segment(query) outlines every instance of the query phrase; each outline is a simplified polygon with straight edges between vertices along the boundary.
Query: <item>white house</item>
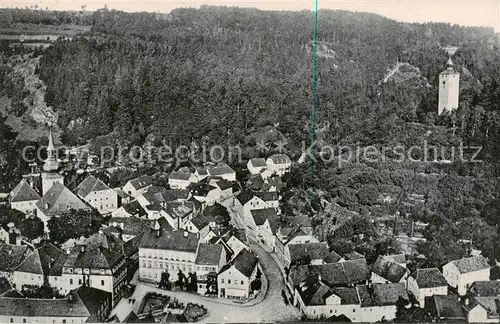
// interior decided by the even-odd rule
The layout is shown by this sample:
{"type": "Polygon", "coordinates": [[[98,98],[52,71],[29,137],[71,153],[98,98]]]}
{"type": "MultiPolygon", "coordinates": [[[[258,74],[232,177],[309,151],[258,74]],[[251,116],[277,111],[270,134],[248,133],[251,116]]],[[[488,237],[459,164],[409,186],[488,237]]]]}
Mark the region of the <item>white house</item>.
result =
{"type": "Polygon", "coordinates": [[[247,238],[244,229],[232,229],[221,236],[217,242],[223,241],[231,250],[233,254],[233,258],[237,256],[243,249],[250,250],[247,238]]]}
{"type": "Polygon", "coordinates": [[[67,256],[62,267],[62,274],[60,279],[54,282],[59,290],[64,293],[84,285],[112,293],[112,302],[113,306],[119,302],[122,296],[123,289],[126,285],[127,269],[125,257],[122,253],[111,250],[99,244],[89,242],[88,244],[76,245],[67,256]]]}
{"type": "Polygon", "coordinates": [[[237,222],[239,222],[242,226],[246,223],[251,222],[250,217],[251,217],[250,210],[269,208],[266,202],[260,198],[256,196],[253,192],[249,191],[242,191],[236,198],[234,201],[234,208],[236,212],[237,222]]]}
{"type": "Polygon", "coordinates": [[[12,209],[18,210],[26,214],[36,214],[36,203],[41,197],[31,186],[26,180],[22,179],[16,187],[10,192],[9,197],[9,203],[12,209]]]}
{"type": "Polygon", "coordinates": [[[250,159],[247,163],[247,168],[252,175],[259,174],[261,170],[266,168],[267,166],[265,159],[261,158],[252,158],[254,159],[250,159]]]}
{"type": "Polygon", "coordinates": [[[220,201],[223,201],[232,197],[233,195],[233,183],[224,179],[220,178],[221,179],[214,178],[209,181],[209,184],[217,188],[220,193],[217,195],[220,196],[220,201]]]}
{"type": "Polygon", "coordinates": [[[0,259],[2,260],[0,263],[0,277],[7,278],[10,282],[12,278],[14,270],[32,251],[25,245],[17,245],[5,244],[0,242],[0,259]]]}
{"type": "Polygon", "coordinates": [[[436,268],[424,268],[422,269],[418,269],[409,276],[407,280],[407,288],[409,292],[413,295],[418,302],[420,307],[423,308],[425,305],[425,298],[430,297],[436,295],[448,295],[448,286],[447,282],[445,278],[440,271],[436,268]]]}
{"type": "Polygon", "coordinates": [[[145,217],[147,214],[146,210],[143,208],[137,200],[132,201],[132,202],[125,204],[119,208],[112,212],[111,217],[112,215],[112,219],[115,218],[141,217],[145,217]]]}
{"type": "MultiPolygon", "coordinates": [[[[196,265],[196,270],[198,289],[198,293],[205,293],[207,290],[207,284],[210,285],[210,277],[216,278],[218,273],[226,263],[226,252],[223,246],[219,244],[211,244],[201,243],[198,247],[195,263],[196,265]]],[[[215,289],[215,281],[213,287],[215,289]]]]}
{"type": "Polygon", "coordinates": [[[1,226],[0,227],[0,241],[1,241],[8,244],[17,245],[21,245],[21,233],[19,229],[20,228],[17,228],[13,222],[10,222],[1,226]]]}
{"type": "Polygon", "coordinates": [[[187,188],[191,183],[196,181],[196,176],[190,172],[174,171],[169,175],[168,180],[169,185],[171,189],[187,189],[187,188]]]}
{"type": "Polygon", "coordinates": [[[291,263],[291,260],[288,249],[284,248],[288,245],[310,243],[316,243],[320,241],[313,235],[304,229],[297,227],[282,227],[277,230],[276,235],[275,244],[275,248],[276,254],[282,265],[286,266],[286,265],[291,263]]]}
{"type": "Polygon", "coordinates": [[[148,190],[148,188],[152,186],[154,179],[152,176],[145,175],[131,180],[126,183],[123,188],[123,191],[129,195],[135,198],[138,194],[142,193],[148,190]]]}
{"type": "Polygon", "coordinates": [[[162,272],[168,272],[170,275],[170,281],[176,281],[178,278],[178,272],[181,271],[186,275],[190,272],[196,272],[196,267],[195,263],[198,244],[198,235],[183,230],[171,231],[155,230],[153,229],[144,233],[139,245],[139,279],[143,281],[156,283],[160,282],[162,272]]]}
{"type": "Polygon", "coordinates": [[[221,191],[215,186],[204,183],[192,183],[187,187],[191,192],[192,196],[197,200],[210,206],[217,202],[221,202],[221,191]]]}
{"type": "Polygon", "coordinates": [[[239,299],[244,299],[248,298],[251,292],[250,289],[250,284],[256,277],[258,266],[258,260],[250,250],[243,249],[232,261],[221,270],[217,279],[218,281],[218,296],[222,298],[239,299]]]}
{"type": "Polygon", "coordinates": [[[487,296],[485,297],[480,297],[466,298],[464,302],[464,308],[467,315],[467,319],[469,323],[500,323],[500,311],[499,307],[500,303],[500,297],[495,297],[487,296]]]}
{"type": "Polygon", "coordinates": [[[283,154],[277,154],[270,156],[266,161],[267,169],[268,169],[272,172],[278,175],[283,175],[290,170],[292,164],[291,160],[287,155],[283,154]]]}
{"type": "Polygon", "coordinates": [[[450,286],[456,288],[459,295],[463,296],[471,285],[476,281],[480,281],[489,280],[490,274],[490,266],[484,257],[480,256],[475,256],[451,261],[443,266],[443,274],[450,286]]]}
{"type": "Polygon", "coordinates": [[[266,208],[264,209],[258,209],[250,211],[251,217],[246,224],[246,236],[254,239],[262,242],[272,249],[274,250],[275,244],[275,233],[276,235],[278,217],[275,208],[266,208]]]}
{"type": "Polygon", "coordinates": [[[91,208],[87,205],[67,188],[63,184],[56,182],[36,204],[37,211],[36,215],[42,220],[45,226],[45,230],[48,231],[48,226],[47,228],[48,220],[52,217],[57,217],[71,210],[90,210],[91,208]]]}
{"type": "Polygon", "coordinates": [[[345,288],[331,288],[319,280],[311,280],[313,279],[301,283],[296,289],[295,294],[294,305],[309,319],[329,318],[333,316],[345,316],[352,322],[377,322],[383,320],[390,321],[396,317],[397,303],[400,298],[408,301],[408,296],[404,284],[400,283],[382,284],[375,284],[371,287],[364,285],[359,285],[355,287],[345,288]]]}
{"type": "Polygon", "coordinates": [[[215,166],[208,166],[207,168],[207,172],[209,176],[216,177],[220,177],[228,181],[232,182],[236,181],[236,172],[226,164],[225,163],[221,163],[215,166]]]}
{"type": "Polygon", "coordinates": [[[81,299],[72,295],[62,299],[45,299],[23,298],[0,297],[0,323],[54,323],[61,324],[68,323],[81,324],[86,322],[89,318],[91,314],[84,304],[81,299]]]}
{"type": "Polygon", "coordinates": [[[118,195],[115,190],[111,188],[99,179],[91,175],[79,184],[75,190],[75,193],[82,199],[97,210],[98,210],[100,214],[106,214],[110,213],[114,211],[118,208],[118,195]]]}
{"type": "Polygon", "coordinates": [[[12,282],[17,290],[21,290],[25,286],[36,286],[40,287],[49,285],[49,274],[51,269],[63,253],[64,252],[52,244],[49,243],[35,250],[14,269],[12,282]]]}

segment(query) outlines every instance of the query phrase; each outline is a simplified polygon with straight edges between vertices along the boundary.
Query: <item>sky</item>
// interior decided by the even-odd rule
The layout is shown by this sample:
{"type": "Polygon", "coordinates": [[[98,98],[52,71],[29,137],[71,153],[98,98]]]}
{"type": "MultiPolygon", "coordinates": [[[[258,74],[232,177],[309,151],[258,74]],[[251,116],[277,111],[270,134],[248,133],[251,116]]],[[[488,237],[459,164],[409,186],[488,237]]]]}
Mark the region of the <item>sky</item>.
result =
{"type": "MultiPolygon", "coordinates": [[[[319,9],[338,9],[376,13],[399,21],[412,22],[444,22],[469,26],[485,26],[495,28],[496,32],[500,32],[500,0],[394,0],[319,0],[319,9]]],[[[84,4],[87,10],[94,10],[102,8],[106,5],[110,9],[117,9],[131,12],[136,11],[147,11],[152,12],[157,11],[167,13],[176,8],[183,7],[192,7],[196,8],[205,5],[252,7],[264,10],[314,10],[314,0],[171,0],[0,0],[0,6],[5,7],[22,7],[34,5],[44,8],[59,10],[80,10],[84,4]]]]}

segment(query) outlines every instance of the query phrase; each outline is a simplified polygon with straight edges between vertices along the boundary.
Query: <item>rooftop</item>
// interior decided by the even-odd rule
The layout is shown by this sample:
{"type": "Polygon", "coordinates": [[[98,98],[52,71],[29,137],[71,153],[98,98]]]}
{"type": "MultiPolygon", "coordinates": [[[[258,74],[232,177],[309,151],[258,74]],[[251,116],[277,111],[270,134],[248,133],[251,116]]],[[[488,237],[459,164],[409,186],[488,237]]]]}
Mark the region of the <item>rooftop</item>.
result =
{"type": "Polygon", "coordinates": [[[87,197],[90,193],[95,192],[110,190],[112,189],[104,183],[104,182],[92,175],[90,175],[83,181],[79,184],[75,190],[76,194],[81,197],[87,197]]]}
{"type": "Polygon", "coordinates": [[[223,246],[219,244],[209,244],[203,243],[199,245],[196,258],[195,264],[200,265],[212,265],[214,266],[219,265],[223,249],[223,246]]]}
{"type": "Polygon", "coordinates": [[[447,282],[441,272],[436,268],[426,268],[422,269],[418,269],[410,275],[415,279],[417,283],[419,288],[431,288],[438,287],[447,286],[447,282]]]}
{"type": "Polygon", "coordinates": [[[187,232],[183,231],[161,231],[150,230],[145,232],[139,245],[139,248],[161,249],[166,250],[170,250],[190,252],[196,252],[198,244],[198,239],[197,234],[187,232]]]}
{"type": "Polygon", "coordinates": [[[130,184],[137,190],[139,190],[152,184],[154,180],[153,176],[145,175],[144,175],[129,181],[130,184]]]}
{"type": "Polygon", "coordinates": [[[484,257],[480,256],[472,256],[474,257],[470,257],[456,260],[450,262],[452,263],[456,266],[460,273],[468,273],[490,268],[490,266],[484,257]]]}
{"type": "Polygon", "coordinates": [[[90,210],[90,207],[89,207],[67,188],[57,181],[36,204],[39,209],[47,216],[59,215],[69,211],[72,209],[77,210],[90,210]]]}
{"type": "Polygon", "coordinates": [[[74,300],[70,302],[67,298],[61,299],[36,299],[0,297],[0,314],[5,316],[34,317],[87,317],[91,316],[84,304],[78,296],[75,296],[74,300]]]}
{"type": "Polygon", "coordinates": [[[22,179],[19,183],[10,193],[10,201],[12,202],[16,202],[33,201],[38,200],[41,198],[39,194],[25,181],[27,180],[22,179]]]}

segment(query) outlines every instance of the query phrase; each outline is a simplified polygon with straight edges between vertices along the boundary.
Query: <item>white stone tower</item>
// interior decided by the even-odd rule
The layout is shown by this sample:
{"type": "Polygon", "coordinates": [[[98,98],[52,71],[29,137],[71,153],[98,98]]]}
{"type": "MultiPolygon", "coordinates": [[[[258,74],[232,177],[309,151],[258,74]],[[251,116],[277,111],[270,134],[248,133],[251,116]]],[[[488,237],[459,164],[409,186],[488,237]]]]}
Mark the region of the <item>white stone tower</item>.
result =
{"type": "Polygon", "coordinates": [[[457,109],[459,104],[459,84],[460,74],[454,70],[452,61],[450,57],[447,63],[447,69],[439,74],[439,90],[438,115],[440,115],[446,111],[451,111],[457,109]]]}
{"type": "Polygon", "coordinates": [[[49,143],[47,149],[47,158],[44,163],[43,167],[42,180],[42,195],[46,195],[44,194],[51,189],[53,185],[57,182],[64,184],[64,176],[58,173],[59,167],[59,163],[57,159],[57,151],[54,145],[53,140],[52,133],[50,129],[49,134],[49,143]]]}

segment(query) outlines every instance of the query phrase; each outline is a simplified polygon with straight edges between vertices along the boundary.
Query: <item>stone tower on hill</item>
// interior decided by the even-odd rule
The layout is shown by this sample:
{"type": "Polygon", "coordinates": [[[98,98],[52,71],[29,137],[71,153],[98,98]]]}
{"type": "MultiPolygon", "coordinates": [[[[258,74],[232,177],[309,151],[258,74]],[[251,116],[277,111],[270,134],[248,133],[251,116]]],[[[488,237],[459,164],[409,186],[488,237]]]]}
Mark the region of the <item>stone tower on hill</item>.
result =
{"type": "Polygon", "coordinates": [[[460,74],[454,70],[453,65],[454,65],[450,57],[447,63],[447,69],[439,74],[439,88],[438,111],[438,115],[442,114],[446,111],[451,111],[457,109],[459,104],[459,92],[460,74]]]}

